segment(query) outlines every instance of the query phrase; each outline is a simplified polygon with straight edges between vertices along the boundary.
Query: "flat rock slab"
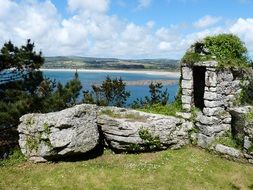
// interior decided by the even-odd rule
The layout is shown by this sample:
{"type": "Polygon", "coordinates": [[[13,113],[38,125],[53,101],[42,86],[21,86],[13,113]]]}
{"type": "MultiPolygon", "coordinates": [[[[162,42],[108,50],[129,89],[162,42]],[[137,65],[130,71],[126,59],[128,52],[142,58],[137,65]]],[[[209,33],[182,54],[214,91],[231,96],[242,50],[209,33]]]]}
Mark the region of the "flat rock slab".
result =
{"type": "Polygon", "coordinates": [[[192,123],[180,118],[169,116],[165,116],[156,114],[152,114],[134,110],[121,108],[111,107],[102,108],[98,114],[98,125],[100,125],[103,134],[106,142],[109,147],[115,150],[124,151],[132,151],[136,152],[141,151],[148,151],[152,149],[152,147],[155,149],[165,149],[170,148],[174,149],[179,148],[189,143],[188,131],[192,129],[193,125],[192,123]]]}
{"type": "Polygon", "coordinates": [[[234,148],[226,146],[221,144],[217,144],[215,147],[215,151],[224,155],[227,155],[234,158],[240,158],[241,156],[241,152],[238,150],[234,148]]]}
{"type": "Polygon", "coordinates": [[[78,105],[72,108],[66,109],[58,112],[54,112],[45,114],[29,114],[25,115],[20,118],[21,123],[18,127],[19,135],[19,143],[22,153],[26,155],[30,160],[37,162],[41,162],[55,159],[63,157],[70,157],[85,153],[93,149],[98,145],[99,141],[99,133],[97,125],[97,106],[91,105],[81,104],[83,105],[78,105]]]}

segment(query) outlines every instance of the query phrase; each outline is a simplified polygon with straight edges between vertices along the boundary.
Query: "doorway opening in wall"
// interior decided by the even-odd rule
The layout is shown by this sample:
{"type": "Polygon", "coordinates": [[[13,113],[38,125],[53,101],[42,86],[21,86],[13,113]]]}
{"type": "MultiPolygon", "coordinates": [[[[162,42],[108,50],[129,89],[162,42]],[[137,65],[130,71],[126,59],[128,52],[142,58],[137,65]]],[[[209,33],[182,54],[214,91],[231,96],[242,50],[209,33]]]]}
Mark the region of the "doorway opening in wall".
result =
{"type": "Polygon", "coordinates": [[[204,99],[205,83],[205,79],[206,67],[202,66],[196,66],[194,67],[193,68],[193,78],[194,96],[194,103],[195,107],[196,107],[202,110],[203,112],[204,104],[204,99]]]}

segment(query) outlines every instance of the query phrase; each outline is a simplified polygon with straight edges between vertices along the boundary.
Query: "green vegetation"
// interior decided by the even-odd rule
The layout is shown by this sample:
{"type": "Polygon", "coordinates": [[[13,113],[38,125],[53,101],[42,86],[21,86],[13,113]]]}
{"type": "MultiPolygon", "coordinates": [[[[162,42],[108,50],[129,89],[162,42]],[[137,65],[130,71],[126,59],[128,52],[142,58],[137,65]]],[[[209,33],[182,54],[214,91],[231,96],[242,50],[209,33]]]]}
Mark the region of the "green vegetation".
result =
{"type": "Polygon", "coordinates": [[[149,86],[149,90],[150,96],[145,96],[144,100],[140,99],[138,99],[132,103],[132,108],[142,111],[150,113],[159,114],[165,115],[176,116],[176,112],[178,112],[182,111],[182,105],[180,95],[181,92],[179,91],[177,96],[174,102],[170,103],[168,102],[169,96],[167,89],[163,90],[163,85],[160,83],[151,83],[149,86]]]}
{"type": "Polygon", "coordinates": [[[60,83],[58,83],[53,89],[45,80],[42,84],[40,90],[44,92],[44,89],[52,89],[50,90],[45,90],[47,93],[42,96],[38,101],[40,106],[39,110],[42,112],[50,112],[57,111],[71,107],[79,103],[78,99],[82,86],[78,76],[78,75],[77,71],[74,75],[73,79],[69,81],[64,85],[60,83]]]}
{"type": "Polygon", "coordinates": [[[200,109],[196,107],[192,107],[191,110],[191,116],[190,120],[194,122],[195,120],[196,122],[197,114],[198,112],[202,112],[201,111],[200,109]]]}
{"type": "Polygon", "coordinates": [[[149,86],[149,90],[150,96],[145,96],[144,99],[139,99],[135,100],[132,104],[132,108],[142,108],[146,106],[160,104],[164,106],[165,105],[167,105],[169,97],[168,91],[167,89],[163,90],[163,86],[162,83],[154,83],[152,82],[149,86]]]}
{"type": "Polygon", "coordinates": [[[47,134],[51,133],[50,132],[50,127],[48,123],[47,122],[43,124],[44,132],[47,134]]]}
{"type": "Polygon", "coordinates": [[[40,164],[32,164],[28,162],[18,163],[11,166],[7,165],[0,168],[0,188],[5,190],[18,189],[71,189],[75,190],[82,189],[145,189],[193,189],[197,190],[204,189],[210,190],[215,189],[229,190],[234,189],[252,189],[253,185],[253,168],[251,165],[238,163],[222,159],[218,156],[196,148],[188,147],[178,150],[171,150],[152,153],[138,154],[112,154],[107,152],[102,156],[92,160],[76,162],[67,162],[40,164]]]}
{"type": "Polygon", "coordinates": [[[181,104],[177,103],[178,102],[173,102],[173,103],[165,105],[158,104],[152,105],[146,105],[145,107],[138,109],[141,111],[145,111],[143,112],[158,114],[172,116],[176,116],[176,112],[178,112],[182,111],[182,109],[181,104]]]}
{"type": "Polygon", "coordinates": [[[105,109],[101,111],[100,114],[103,115],[107,115],[113,118],[123,118],[132,120],[137,121],[144,121],[146,120],[145,117],[140,115],[136,113],[130,113],[126,114],[122,113],[116,113],[110,109],[105,109]]]}
{"type": "Polygon", "coordinates": [[[251,122],[253,122],[253,110],[251,110],[251,111],[247,113],[244,117],[246,121],[251,122]]]}
{"type": "Polygon", "coordinates": [[[217,144],[221,144],[226,146],[238,149],[242,149],[242,144],[240,143],[239,142],[236,138],[231,135],[231,133],[227,132],[227,133],[220,137],[216,139],[215,143],[217,144]]]}
{"type": "MultiPolygon", "coordinates": [[[[0,51],[0,126],[4,126],[8,127],[17,126],[19,122],[19,118],[24,114],[37,112],[42,113],[56,111],[73,106],[77,103],[77,98],[82,87],[76,72],[74,79],[70,81],[64,86],[59,83],[56,87],[55,82],[45,78],[39,69],[44,63],[44,59],[41,52],[37,53],[34,49],[35,49],[34,43],[31,43],[31,40],[27,40],[27,43],[21,47],[17,47],[10,41],[4,44],[0,51]]],[[[32,126],[33,121],[27,120],[28,124],[32,126]]]]}
{"type": "Polygon", "coordinates": [[[39,147],[40,139],[32,136],[28,136],[30,137],[27,137],[26,141],[26,145],[30,151],[34,150],[37,151],[39,147]]]}
{"type": "Polygon", "coordinates": [[[116,106],[120,107],[124,106],[126,102],[128,97],[130,96],[130,92],[126,91],[126,85],[123,81],[122,78],[116,79],[118,78],[112,79],[108,76],[107,76],[105,81],[102,82],[101,86],[93,85],[92,86],[92,91],[84,91],[84,97],[83,102],[86,103],[96,104],[100,106],[116,106]]]}
{"type": "Polygon", "coordinates": [[[34,121],[33,117],[30,117],[25,121],[26,125],[31,126],[33,125],[35,121],[34,121]]]}
{"type": "Polygon", "coordinates": [[[118,69],[123,70],[121,69],[128,70],[126,69],[133,70],[161,70],[178,71],[179,67],[178,60],[166,59],[145,59],[131,60],[111,58],[103,58],[81,57],[73,56],[67,57],[60,56],[58,57],[46,57],[45,59],[45,63],[42,68],[53,69],[60,69],[64,68],[69,69],[118,69]]]}
{"type": "Polygon", "coordinates": [[[244,43],[236,36],[232,34],[221,34],[213,36],[209,36],[205,38],[201,41],[194,43],[191,47],[182,58],[182,62],[186,63],[191,65],[197,62],[203,61],[214,60],[218,61],[219,66],[222,68],[241,68],[243,69],[248,68],[251,62],[248,56],[248,52],[246,47],[244,43]]]}
{"type": "Polygon", "coordinates": [[[252,154],[253,152],[253,145],[251,145],[248,149],[247,151],[252,154]]]}
{"type": "MultiPolygon", "coordinates": [[[[253,105],[253,79],[248,79],[249,83],[245,83],[241,82],[241,87],[242,91],[241,92],[237,98],[235,104],[244,105],[248,105],[246,104],[253,105]]],[[[252,120],[253,118],[253,112],[252,114],[252,120]]]]}
{"type": "Polygon", "coordinates": [[[152,136],[152,135],[149,131],[148,129],[142,128],[139,130],[139,134],[140,138],[144,141],[145,150],[147,150],[151,151],[160,149],[161,145],[160,139],[159,136],[152,136]]]}
{"type": "Polygon", "coordinates": [[[24,163],[26,160],[25,156],[24,156],[20,150],[21,149],[13,149],[9,157],[7,158],[9,159],[1,160],[0,161],[0,167],[4,166],[8,166],[8,167],[12,166],[16,166],[18,164],[24,163]]]}

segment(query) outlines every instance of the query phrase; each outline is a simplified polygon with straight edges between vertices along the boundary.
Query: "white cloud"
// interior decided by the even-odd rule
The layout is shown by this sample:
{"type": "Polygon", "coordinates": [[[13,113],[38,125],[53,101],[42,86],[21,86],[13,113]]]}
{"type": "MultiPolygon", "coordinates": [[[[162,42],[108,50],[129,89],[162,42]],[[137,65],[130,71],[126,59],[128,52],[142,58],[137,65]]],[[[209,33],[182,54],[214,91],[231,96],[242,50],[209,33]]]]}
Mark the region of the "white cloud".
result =
{"type": "Polygon", "coordinates": [[[221,21],[222,18],[220,17],[215,17],[208,15],[205,16],[197,21],[197,22],[194,23],[194,26],[197,28],[204,28],[212,26],[216,24],[220,21],[221,21]]]}
{"type": "Polygon", "coordinates": [[[152,1],[153,0],[138,0],[137,10],[138,9],[143,9],[147,8],[151,5],[152,1]]]}
{"type": "Polygon", "coordinates": [[[68,9],[72,11],[72,16],[63,19],[54,5],[50,0],[42,1],[36,0],[22,1],[0,0],[0,45],[9,40],[11,40],[18,45],[25,43],[26,39],[31,38],[36,44],[37,49],[42,51],[46,56],[59,55],[75,55],[105,57],[138,58],[152,58],[157,57],[180,58],[185,50],[196,40],[203,38],[208,35],[229,32],[237,34],[245,41],[251,52],[253,51],[253,18],[243,19],[239,19],[234,22],[230,22],[226,25],[222,26],[203,28],[198,29],[197,32],[185,32],[189,27],[185,29],[185,25],[172,25],[168,27],[155,28],[155,22],[151,20],[141,25],[121,19],[116,16],[112,16],[107,14],[109,7],[109,0],[101,0],[98,2],[105,2],[97,6],[96,0],[91,1],[69,0],[68,5],[68,9]]]}
{"type": "Polygon", "coordinates": [[[253,18],[243,19],[244,18],[240,18],[229,28],[229,32],[233,33],[239,36],[246,44],[248,48],[252,55],[253,55],[253,22],[253,18]]]}
{"type": "Polygon", "coordinates": [[[107,11],[109,7],[109,0],[68,0],[68,6],[71,11],[84,11],[84,10],[92,12],[102,12],[102,13],[107,11]]]}

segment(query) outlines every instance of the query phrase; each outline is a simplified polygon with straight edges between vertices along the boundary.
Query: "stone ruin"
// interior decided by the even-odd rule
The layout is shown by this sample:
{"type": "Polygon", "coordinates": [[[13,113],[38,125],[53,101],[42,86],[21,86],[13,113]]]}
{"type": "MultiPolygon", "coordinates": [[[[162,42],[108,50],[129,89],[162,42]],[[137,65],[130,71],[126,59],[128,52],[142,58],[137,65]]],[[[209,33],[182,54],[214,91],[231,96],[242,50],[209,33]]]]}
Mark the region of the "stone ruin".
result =
{"type": "Polygon", "coordinates": [[[241,82],[247,82],[246,77],[249,76],[237,69],[225,68],[219,68],[216,61],[197,62],[193,65],[181,64],[182,77],[181,75],[182,102],[183,112],[178,112],[177,117],[154,114],[124,108],[108,107],[100,107],[93,105],[83,104],[57,112],[44,114],[26,114],[20,118],[21,123],[18,127],[19,137],[19,143],[21,150],[31,161],[38,162],[52,161],[65,158],[73,160],[77,157],[82,159],[86,159],[95,153],[101,154],[104,146],[116,152],[140,152],[169,149],[177,149],[183,146],[191,143],[200,147],[210,149],[219,154],[235,160],[245,160],[253,164],[253,121],[248,122],[244,118],[245,114],[252,110],[252,106],[236,107],[235,103],[241,92],[241,82]],[[242,147],[230,147],[229,145],[216,141],[221,138],[233,136],[236,133],[242,135],[242,147]]]}
{"type": "Polygon", "coordinates": [[[222,69],[218,67],[218,62],[214,61],[208,61],[196,63],[192,65],[182,64],[181,68],[182,74],[181,89],[182,87],[182,98],[183,108],[186,112],[190,113],[194,107],[200,110],[197,115],[195,119],[195,126],[198,131],[197,140],[197,144],[202,147],[206,148],[213,142],[216,137],[222,136],[226,132],[230,133],[233,129],[232,122],[232,117],[230,113],[230,109],[234,107],[234,103],[239,95],[241,91],[241,83],[244,79],[245,76],[237,70],[229,68],[222,68],[222,69]]]}

